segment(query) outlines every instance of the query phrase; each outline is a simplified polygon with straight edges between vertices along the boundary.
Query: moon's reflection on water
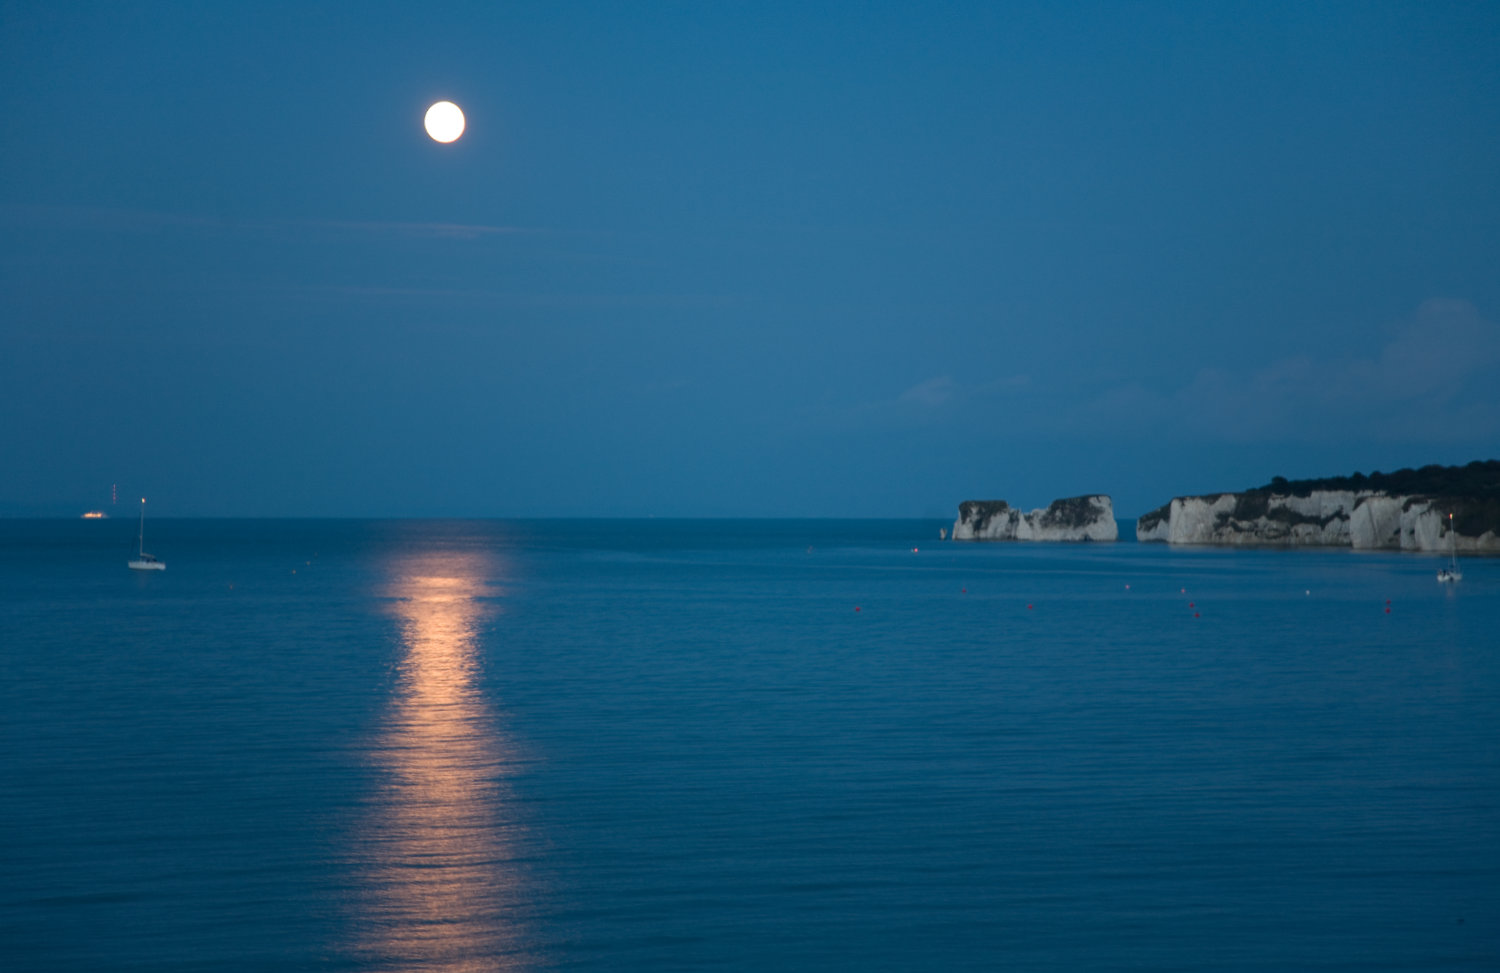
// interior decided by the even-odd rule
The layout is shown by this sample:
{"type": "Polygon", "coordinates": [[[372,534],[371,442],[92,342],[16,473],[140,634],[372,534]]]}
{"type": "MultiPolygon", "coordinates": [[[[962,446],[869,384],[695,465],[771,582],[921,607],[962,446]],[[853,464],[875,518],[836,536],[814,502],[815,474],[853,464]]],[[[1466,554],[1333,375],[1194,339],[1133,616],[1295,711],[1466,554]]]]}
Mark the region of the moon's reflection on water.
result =
{"type": "Polygon", "coordinates": [[[442,971],[514,969],[526,967],[516,913],[521,894],[515,859],[517,826],[507,807],[506,775],[513,757],[498,730],[493,712],[477,685],[480,627],[495,606],[484,598],[497,567],[492,557],[468,552],[442,552],[401,559],[392,565],[393,609],[400,622],[403,650],[396,693],[371,757],[382,779],[359,839],[363,863],[359,952],[379,968],[442,971]]]}

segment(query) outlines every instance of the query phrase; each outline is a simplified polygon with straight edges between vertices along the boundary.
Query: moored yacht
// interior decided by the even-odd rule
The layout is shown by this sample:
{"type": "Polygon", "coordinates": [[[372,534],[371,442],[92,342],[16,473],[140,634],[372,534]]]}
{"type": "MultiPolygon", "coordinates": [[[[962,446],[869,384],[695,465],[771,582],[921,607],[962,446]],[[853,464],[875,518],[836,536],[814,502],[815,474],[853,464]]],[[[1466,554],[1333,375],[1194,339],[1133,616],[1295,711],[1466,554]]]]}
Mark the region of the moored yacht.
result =
{"type": "Polygon", "coordinates": [[[141,499],[141,511],[140,528],[138,542],[138,558],[128,561],[128,568],[135,570],[165,570],[165,563],[151,554],[145,552],[143,544],[144,538],[144,524],[145,498],[141,499]]]}

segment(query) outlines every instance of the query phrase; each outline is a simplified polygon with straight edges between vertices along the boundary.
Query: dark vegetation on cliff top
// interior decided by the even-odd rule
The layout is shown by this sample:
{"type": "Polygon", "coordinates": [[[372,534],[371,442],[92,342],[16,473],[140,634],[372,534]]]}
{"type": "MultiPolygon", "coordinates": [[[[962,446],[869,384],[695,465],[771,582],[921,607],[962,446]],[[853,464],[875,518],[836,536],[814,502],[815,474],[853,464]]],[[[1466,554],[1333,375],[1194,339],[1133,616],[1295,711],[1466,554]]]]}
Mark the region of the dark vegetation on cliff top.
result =
{"type": "Polygon", "coordinates": [[[980,517],[987,519],[997,514],[1007,513],[1011,509],[1008,503],[1003,500],[980,501],[974,500],[962,501],[959,506],[961,517],[965,519],[980,517]]]}
{"type": "Polygon", "coordinates": [[[971,501],[961,501],[959,508],[961,520],[971,523],[976,533],[983,533],[994,518],[1001,517],[1011,517],[1012,509],[1007,502],[1002,500],[984,501],[971,501]]]}
{"type": "Polygon", "coordinates": [[[1358,472],[1348,476],[1290,481],[1278,476],[1268,484],[1246,490],[1245,494],[1308,496],[1315,491],[1377,491],[1389,494],[1430,497],[1500,497],[1500,460],[1473,461],[1465,466],[1446,467],[1434,464],[1415,469],[1403,469],[1390,473],[1373,472],[1367,476],[1358,472]]]}
{"type": "MultiPolygon", "coordinates": [[[[1051,527],[1084,527],[1095,520],[1093,501],[1095,494],[1054,500],[1045,510],[1040,519],[1040,525],[1051,527]]],[[[959,506],[960,518],[973,524],[976,531],[982,531],[994,517],[1008,517],[1022,512],[1002,500],[984,501],[962,501],[959,506]]]]}
{"type": "Polygon", "coordinates": [[[1046,508],[1040,520],[1040,525],[1048,527],[1077,528],[1085,527],[1096,519],[1095,509],[1092,495],[1088,495],[1056,500],[1046,508]]]}
{"type": "Polygon", "coordinates": [[[1169,518],[1171,501],[1139,517],[1137,521],[1137,530],[1150,531],[1169,518]]]}
{"type": "Polygon", "coordinates": [[[1270,507],[1270,499],[1274,492],[1258,490],[1237,495],[1234,509],[1230,512],[1217,514],[1215,527],[1221,529],[1231,523],[1251,523],[1261,519],[1282,524],[1288,529],[1301,524],[1315,525],[1321,529],[1336,519],[1341,519],[1341,515],[1336,514],[1320,517],[1300,513],[1284,506],[1270,507]]]}
{"type": "Polygon", "coordinates": [[[1291,481],[1275,476],[1270,483],[1245,492],[1236,502],[1235,518],[1239,520],[1240,509],[1268,499],[1273,495],[1306,497],[1315,491],[1368,491],[1431,500],[1453,513],[1453,528],[1460,536],[1477,537],[1489,531],[1500,533],[1500,460],[1476,461],[1466,465],[1446,467],[1434,464],[1415,469],[1406,468],[1390,473],[1373,472],[1367,476],[1358,472],[1350,476],[1291,481]]]}
{"type": "MultiPolygon", "coordinates": [[[[1432,500],[1447,506],[1454,515],[1454,528],[1460,535],[1477,537],[1492,530],[1500,533],[1500,459],[1449,467],[1434,464],[1415,469],[1403,469],[1390,473],[1373,472],[1367,476],[1358,472],[1348,476],[1290,481],[1282,477],[1274,477],[1269,484],[1249,489],[1237,495],[1235,510],[1219,520],[1252,521],[1261,517],[1283,521],[1290,525],[1305,522],[1326,525],[1327,520],[1297,514],[1287,510],[1268,510],[1271,496],[1307,497],[1315,491],[1337,491],[1374,492],[1432,500]]],[[[1137,522],[1140,529],[1149,530],[1169,517],[1169,503],[1142,516],[1137,522]]],[[[1224,494],[1213,494],[1202,497],[1211,502],[1224,494]]]]}

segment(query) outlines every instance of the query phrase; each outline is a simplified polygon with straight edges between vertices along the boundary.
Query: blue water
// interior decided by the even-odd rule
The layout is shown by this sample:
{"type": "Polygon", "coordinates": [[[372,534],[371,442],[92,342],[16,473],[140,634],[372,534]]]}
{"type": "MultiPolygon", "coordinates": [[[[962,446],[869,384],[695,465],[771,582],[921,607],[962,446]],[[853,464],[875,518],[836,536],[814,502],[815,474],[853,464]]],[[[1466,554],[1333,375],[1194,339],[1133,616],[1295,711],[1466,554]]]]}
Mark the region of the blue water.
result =
{"type": "Polygon", "coordinates": [[[1500,560],[1469,560],[1457,591],[1436,584],[1433,558],[1348,552],[1175,550],[1153,545],[941,544],[936,522],[538,522],[160,521],[146,526],[166,573],[129,572],[134,522],[0,521],[0,967],[6,970],[973,969],[1062,970],[1432,970],[1500,967],[1500,560]]]}

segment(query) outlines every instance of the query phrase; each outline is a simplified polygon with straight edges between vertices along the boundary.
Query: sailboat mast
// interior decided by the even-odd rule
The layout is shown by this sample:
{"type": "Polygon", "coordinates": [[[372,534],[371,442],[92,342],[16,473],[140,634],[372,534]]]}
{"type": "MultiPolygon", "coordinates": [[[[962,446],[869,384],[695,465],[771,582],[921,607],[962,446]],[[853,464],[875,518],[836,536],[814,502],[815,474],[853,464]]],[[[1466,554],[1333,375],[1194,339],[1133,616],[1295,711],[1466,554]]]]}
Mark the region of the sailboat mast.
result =
{"type": "Polygon", "coordinates": [[[141,508],[138,538],[138,557],[127,562],[127,566],[133,570],[146,571],[161,571],[165,569],[165,563],[144,551],[144,519],[146,500],[143,496],[141,500],[141,508]]]}

